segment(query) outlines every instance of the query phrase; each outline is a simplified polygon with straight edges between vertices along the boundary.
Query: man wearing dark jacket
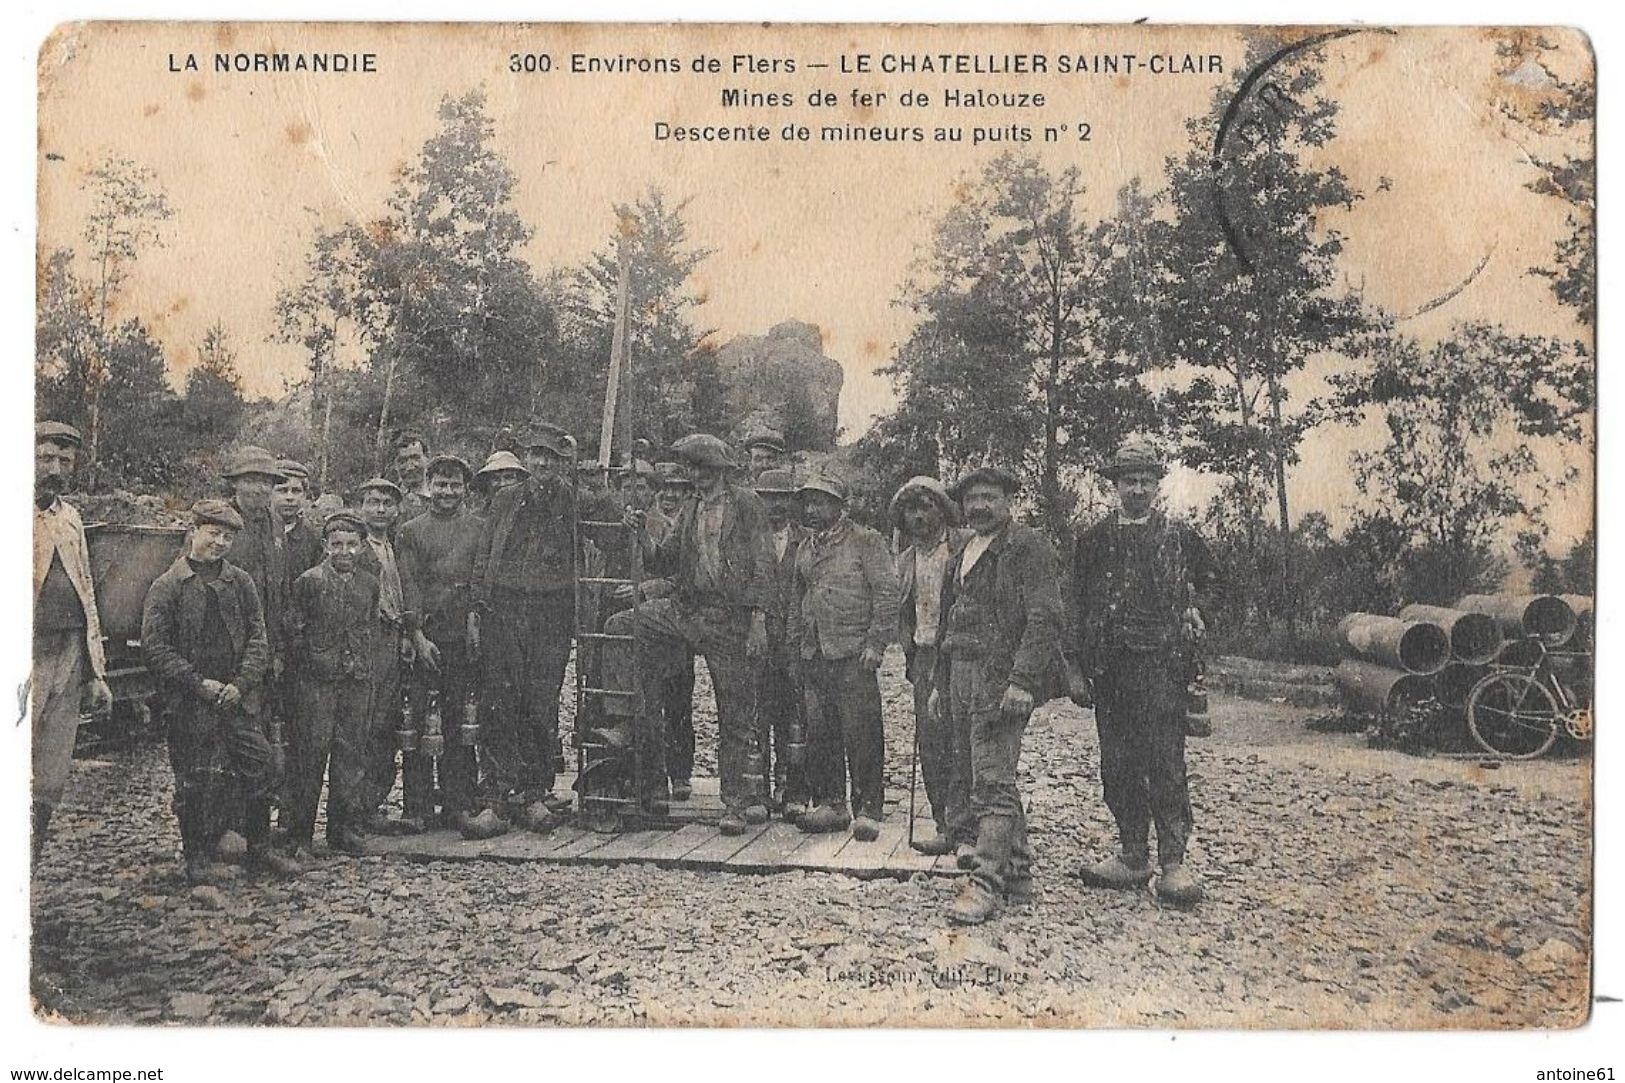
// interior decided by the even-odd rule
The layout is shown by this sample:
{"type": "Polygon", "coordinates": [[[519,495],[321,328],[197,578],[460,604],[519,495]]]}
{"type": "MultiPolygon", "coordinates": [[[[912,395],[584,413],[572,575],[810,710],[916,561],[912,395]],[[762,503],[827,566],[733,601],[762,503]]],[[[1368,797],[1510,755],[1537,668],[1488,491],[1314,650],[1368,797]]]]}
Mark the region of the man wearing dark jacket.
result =
{"type": "Polygon", "coordinates": [[[402,718],[401,675],[403,662],[410,657],[410,641],[406,634],[404,589],[398,559],[392,538],[398,521],[402,489],[384,477],[373,477],[359,486],[360,516],[366,530],[357,565],[379,583],[376,625],[370,668],[371,690],[366,757],[366,802],[368,810],[360,827],[364,830],[382,833],[419,833],[424,825],[405,810],[400,821],[390,821],[382,808],[396,779],[397,734],[402,718]]]}
{"type": "Polygon", "coordinates": [[[971,873],[947,915],[958,924],[977,924],[987,920],[1005,898],[1018,902],[1031,898],[1031,862],[1024,808],[1015,779],[1023,734],[1033,708],[1048,699],[1061,667],[1061,611],[1058,561],[1052,545],[1041,533],[1011,520],[1011,499],[1020,487],[1014,475],[997,467],[982,467],[963,476],[953,491],[974,534],[950,562],[945,578],[943,651],[948,658],[951,717],[959,740],[967,741],[971,754],[971,814],[978,828],[971,873]]]}
{"type": "Polygon", "coordinates": [[[920,768],[936,825],[937,836],[914,843],[922,853],[943,855],[963,846],[967,855],[974,850],[976,827],[970,816],[968,784],[971,776],[968,744],[956,745],[948,712],[950,693],[939,679],[939,635],[942,625],[942,591],[948,565],[975,532],[959,527],[960,510],[936,478],[917,476],[908,480],[893,497],[889,507],[891,522],[906,545],[896,560],[900,586],[899,639],[905,654],[905,673],[913,688],[915,725],[920,768]]]}
{"type": "Polygon", "coordinates": [[[806,745],[804,710],[787,625],[793,600],[796,556],[808,533],[795,519],[796,487],[794,476],[789,470],[767,469],[758,476],[754,490],[762,500],[767,513],[772,574],[767,610],[768,649],[759,672],[758,707],[758,745],[762,749],[764,774],[773,778],[770,809],[782,812],[787,821],[796,819],[804,811],[808,795],[803,766],[789,764],[792,732],[806,745]]]}
{"type": "MultiPolygon", "coordinates": [[[[689,651],[705,655],[713,683],[718,710],[720,790],[725,809],[718,826],[724,834],[742,834],[748,824],[765,822],[768,815],[760,784],[747,781],[747,767],[756,749],[756,690],[752,668],[767,652],[766,612],[771,571],[766,512],[755,492],[726,480],[736,465],[726,444],[714,435],[692,434],[675,443],[673,450],[688,462],[696,491],[679,510],[677,522],[657,546],[648,540],[646,564],[653,574],[668,577],[644,586],[644,602],[611,618],[605,629],[611,634],[635,634],[643,669],[632,675],[630,653],[619,643],[605,644],[605,673],[610,688],[631,688],[633,679],[640,682],[645,716],[632,724],[645,776],[637,781],[639,797],[649,811],[658,812],[667,802],[664,696],[667,682],[688,661],[689,651]]],[[[627,720],[633,706],[627,696],[606,703],[606,710],[627,720]]]]}
{"type": "Polygon", "coordinates": [[[244,521],[225,501],[206,500],[191,509],[194,524],[185,555],[152,584],[145,603],[141,637],[144,661],[158,683],[176,786],[176,799],[187,878],[196,884],[217,878],[210,859],[226,825],[226,772],[233,774],[246,804],[244,823],[248,866],[276,876],[296,873],[297,864],[270,849],[270,800],[274,783],[270,745],[255,717],[270,664],[270,651],[259,596],[249,575],[224,559],[244,521]]]}
{"type": "Polygon", "coordinates": [[[308,469],[296,460],[284,459],[276,463],[284,478],[273,488],[272,507],[281,520],[284,528],[284,547],[290,585],[301,574],[320,563],[326,557],[319,524],[313,525],[308,519],[313,501],[309,486],[308,469]]]}
{"type": "Polygon", "coordinates": [[[1207,546],[1189,525],[1171,520],[1152,506],[1165,468],[1154,445],[1145,437],[1131,437],[1119,448],[1106,472],[1118,492],[1119,510],[1079,536],[1072,566],[1072,636],[1067,667],[1072,698],[1083,706],[1093,701],[1099,734],[1104,798],[1118,825],[1120,852],[1082,871],[1083,880],[1092,886],[1135,890],[1150,881],[1148,829],[1155,822],[1160,873],[1156,886],[1159,897],[1175,906],[1195,905],[1203,895],[1200,883],[1183,862],[1191,823],[1185,761],[1185,659],[1190,648],[1203,637],[1218,576],[1207,546]]]}

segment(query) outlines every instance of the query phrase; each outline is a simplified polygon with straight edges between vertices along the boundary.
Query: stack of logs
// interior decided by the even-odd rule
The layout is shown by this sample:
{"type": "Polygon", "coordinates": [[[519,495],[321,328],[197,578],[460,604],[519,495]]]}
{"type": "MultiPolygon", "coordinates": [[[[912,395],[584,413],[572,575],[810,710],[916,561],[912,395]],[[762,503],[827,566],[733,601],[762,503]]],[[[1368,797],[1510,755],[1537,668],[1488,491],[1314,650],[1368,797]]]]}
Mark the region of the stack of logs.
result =
{"type": "Polygon", "coordinates": [[[1583,652],[1591,650],[1592,598],[1579,595],[1466,595],[1450,607],[1414,604],[1404,607],[1396,617],[1352,612],[1339,623],[1339,636],[1349,655],[1333,674],[1347,709],[1394,718],[1429,698],[1456,712],[1464,708],[1473,686],[1495,666],[1533,667],[1547,650],[1566,646],[1583,652]]]}

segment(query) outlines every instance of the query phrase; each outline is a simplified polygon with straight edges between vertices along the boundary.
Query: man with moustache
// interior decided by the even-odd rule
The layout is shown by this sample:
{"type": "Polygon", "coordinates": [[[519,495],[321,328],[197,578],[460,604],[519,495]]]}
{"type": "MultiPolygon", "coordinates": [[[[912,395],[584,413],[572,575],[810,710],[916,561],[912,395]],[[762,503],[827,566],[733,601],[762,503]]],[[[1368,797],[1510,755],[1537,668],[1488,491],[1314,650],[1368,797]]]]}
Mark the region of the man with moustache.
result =
{"type": "Polygon", "coordinates": [[[950,714],[956,737],[970,747],[970,816],[976,827],[976,848],[969,861],[971,870],[947,916],[958,924],[979,924],[989,919],[1004,902],[1024,903],[1031,898],[1031,861],[1024,808],[1016,780],[1024,729],[1036,705],[1047,700],[1060,672],[1061,601],[1058,561],[1052,545],[1040,532],[1013,521],[1011,503],[1020,486],[1016,476],[999,467],[980,467],[962,476],[953,491],[974,534],[948,564],[943,595],[944,629],[941,648],[948,658],[950,714]]]}
{"type": "Polygon", "coordinates": [[[82,442],[79,430],[63,422],[46,421],[36,424],[33,556],[33,666],[29,690],[32,712],[32,856],[37,862],[42,853],[50,820],[67,784],[82,705],[87,703],[95,714],[112,708],[113,696],[106,682],[104,650],[85,533],[77,510],[61,498],[71,484],[82,442]]]}
{"type": "Polygon", "coordinates": [[[962,847],[967,858],[974,852],[976,830],[969,814],[969,745],[954,740],[948,707],[950,692],[941,678],[945,673],[938,646],[942,627],[942,590],[948,565],[975,532],[958,526],[961,511],[938,479],[922,475],[910,478],[893,496],[889,508],[891,522],[906,545],[897,559],[900,589],[899,638],[905,653],[905,673],[912,686],[919,765],[937,829],[934,838],[915,841],[914,848],[925,854],[944,855],[962,847]]]}
{"type": "Polygon", "coordinates": [[[1190,525],[1170,519],[1154,505],[1165,467],[1154,443],[1144,435],[1125,439],[1104,472],[1116,490],[1119,509],[1079,537],[1072,557],[1074,634],[1067,663],[1071,697],[1082,706],[1094,704],[1101,751],[1103,796],[1118,826],[1120,851],[1081,872],[1089,886],[1134,890],[1150,881],[1148,830],[1155,822],[1159,868],[1157,896],[1174,907],[1194,906],[1203,897],[1200,881],[1183,863],[1191,822],[1185,760],[1186,717],[1184,652],[1204,638],[1217,582],[1216,568],[1206,545],[1190,525]]]}
{"type": "MultiPolygon", "coordinates": [[[[464,505],[472,470],[461,458],[440,454],[429,461],[425,472],[430,496],[429,510],[398,528],[396,544],[405,598],[404,622],[412,639],[416,661],[410,693],[420,727],[432,692],[436,699],[443,724],[444,750],[438,761],[444,821],[470,838],[489,838],[502,833],[507,826],[488,810],[476,817],[478,772],[476,747],[464,741],[461,729],[466,704],[478,688],[475,657],[469,634],[474,562],[483,522],[464,505]]],[[[408,817],[429,820],[434,818],[435,760],[421,748],[403,756],[404,803],[408,817]]]]}
{"type": "MultiPolygon", "coordinates": [[[[692,769],[695,756],[695,737],[693,725],[693,704],[695,677],[695,657],[690,650],[686,661],[675,669],[663,687],[664,716],[667,728],[667,769],[673,800],[686,801],[692,796],[692,769]]],[[[652,541],[658,546],[675,526],[685,501],[693,495],[693,485],[684,464],[669,460],[655,463],[659,485],[656,504],[647,517],[647,529],[652,541]]]]}
{"type": "Polygon", "coordinates": [[[393,457],[393,473],[402,493],[399,522],[403,524],[427,510],[431,500],[425,471],[429,460],[429,448],[421,432],[411,429],[403,429],[396,432],[392,441],[393,457]]]}
{"type": "Polygon", "coordinates": [[[804,710],[788,630],[798,552],[808,533],[796,520],[797,488],[794,476],[789,470],[769,469],[759,475],[754,488],[766,508],[772,575],[767,608],[768,648],[760,669],[758,700],[758,744],[762,751],[764,775],[773,779],[768,809],[779,812],[792,823],[805,811],[808,797],[804,765],[789,764],[792,730],[800,730],[801,744],[806,745],[804,710]]]}

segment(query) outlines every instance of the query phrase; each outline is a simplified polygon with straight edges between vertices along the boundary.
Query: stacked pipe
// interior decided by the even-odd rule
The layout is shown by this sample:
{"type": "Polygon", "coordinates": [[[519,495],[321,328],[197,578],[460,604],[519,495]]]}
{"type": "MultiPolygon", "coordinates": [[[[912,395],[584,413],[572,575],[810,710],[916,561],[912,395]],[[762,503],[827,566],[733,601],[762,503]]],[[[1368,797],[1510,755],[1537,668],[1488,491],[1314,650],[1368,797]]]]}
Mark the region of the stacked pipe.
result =
{"type": "Polygon", "coordinates": [[[1434,693],[1431,678],[1445,668],[1451,657],[1451,635],[1437,622],[1356,612],[1346,615],[1337,627],[1340,639],[1352,657],[1344,658],[1333,675],[1346,704],[1355,709],[1370,713],[1395,715],[1434,693]]]}

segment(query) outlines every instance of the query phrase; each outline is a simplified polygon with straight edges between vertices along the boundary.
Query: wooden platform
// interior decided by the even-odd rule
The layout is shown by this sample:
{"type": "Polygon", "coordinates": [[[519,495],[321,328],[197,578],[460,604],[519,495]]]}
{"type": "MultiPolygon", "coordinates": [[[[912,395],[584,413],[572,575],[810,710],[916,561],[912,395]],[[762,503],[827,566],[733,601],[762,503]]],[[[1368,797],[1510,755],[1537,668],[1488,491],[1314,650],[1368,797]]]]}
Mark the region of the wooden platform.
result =
{"type": "MultiPolygon", "coordinates": [[[[849,832],[810,835],[776,818],[736,836],[723,836],[714,824],[722,810],[715,779],[696,779],[692,800],[671,805],[673,826],[614,834],[590,832],[573,821],[544,834],[516,830],[492,840],[468,841],[450,829],[405,837],[369,838],[368,851],[419,860],[473,860],[534,861],[567,864],[614,864],[634,862],[674,868],[764,874],[801,870],[831,872],[863,878],[907,878],[917,873],[950,876],[958,873],[952,856],[933,857],[916,853],[907,842],[907,794],[889,794],[879,839],[867,843],[854,840],[849,832]]],[[[915,824],[916,838],[932,837],[935,827],[922,805],[915,824]]]]}

